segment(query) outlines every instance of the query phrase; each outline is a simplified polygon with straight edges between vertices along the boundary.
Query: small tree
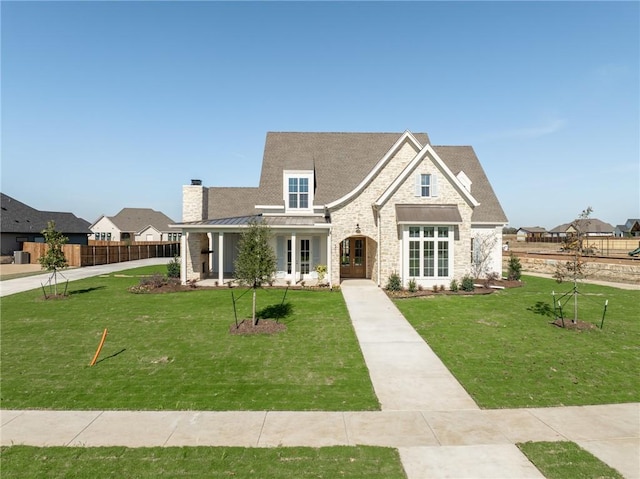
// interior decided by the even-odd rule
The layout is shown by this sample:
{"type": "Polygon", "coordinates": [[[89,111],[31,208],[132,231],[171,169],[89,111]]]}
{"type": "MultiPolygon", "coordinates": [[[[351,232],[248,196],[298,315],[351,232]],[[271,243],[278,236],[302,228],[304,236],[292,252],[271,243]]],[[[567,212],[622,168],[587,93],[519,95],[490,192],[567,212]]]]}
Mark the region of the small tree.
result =
{"type": "Polygon", "coordinates": [[[553,275],[557,282],[561,283],[566,279],[572,280],[573,284],[574,312],[574,317],[572,322],[576,324],[578,317],[578,280],[584,278],[587,273],[586,263],[583,256],[588,252],[593,252],[595,248],[586,245],[586,238],[589,226],[591,222],[590,217],[593,210],[589,205],[570,225],[569,232],[563,241],[563,250],[571,254],[571,260],[564,263],[558,262],[556,267],[556,271],[553,275]]]}
{"type": "Polygon", "coordinates": [[[494,250],[498,240],[496,233],[488,233],[486,234],[479,234],[472,239],[473,245],[471,267],[471,273],[474,278],[480,278],[484,277],[489,273],[494,250]]]}
{"type": "Polygon", "coordinates": [[[508,265],[508,280],[520,280],[521,276],[521,271],[522,267],[519,258],[515,254],[511,253],[509,258],[508,265]]]}
{"type": "Polygon", "coordinates": [[[252,220],[249,224],[248,228],[242,233],[238,248],[238,256],[235,262],[235,274],[237,279],[243,284],[250,285],[253,289],[252,314],[252,322],[254,326],[257,324],[256,309],[256,291],[262,284],[267,283],[275,272],[276,268],[276,257],[274,252],[269,243],[271,235],[269,227],[263,223],[252,220]]]}
{"type": "Polygon", "coordinates": [[[54,287],[54,293],[57,297],[58,292],[57,285],[57,271],[68,267],[68,263],[63,251],[63,245],[68,242],[68,238],[56,230],[54,221],[49,221],[46,229],[41,232],[48,247],[44,255],[37,259],[43,268],[52,273],[50,280],[53,279],[54,287]]]}

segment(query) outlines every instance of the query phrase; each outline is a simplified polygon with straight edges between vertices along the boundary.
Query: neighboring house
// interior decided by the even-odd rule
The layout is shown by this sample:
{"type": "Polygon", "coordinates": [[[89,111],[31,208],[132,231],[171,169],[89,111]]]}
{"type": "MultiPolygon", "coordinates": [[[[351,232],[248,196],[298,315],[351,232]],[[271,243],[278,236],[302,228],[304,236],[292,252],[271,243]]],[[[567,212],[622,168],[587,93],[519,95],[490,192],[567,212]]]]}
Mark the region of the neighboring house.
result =
{"type": "Polygon", "coordinates": [[[613,226],[598,219],[592,218],[588,219],[578,219],[571,223],[563,224],[554,228],[549,232],[552,237],[566,237],[577,233],[574,223],[577,227],[586,236],[614,236],[614,228],[613,226]]]}
{"type": "Polygon", "coordinates": [[[537,240],[549,236],[545,228],[537,226],[535,227],[522,227],[517,230],[516,235],[516,241],[537,240]]]}
{"type": "Polygon", "coordinates": [[[123,208],[117,215],[110,217],[103,215],[89,227],[95,240],[140,242],[147,241],[176,241],[180,240],[180,234],[168,226],[175,222],[163,213],[147,208],[123,208]]]}
{"type": "Polygon", "coordinates": [[[86,245],[88,241],[88,236],[91,232],[89,228],[90,222],[77,217],[73,213],[63,212],[39,211],[1,192],[1,217],[1,255],[13,255],[15,251],[21,251],[23,242],[44,242],[44,237],[41,233],[47,226],[49,221],[54,221],[56,230],[68,238],[70,244],[79,244],[86,245]]]}
{"type": "Polygon", "coordinates": [[[614,235],[617,237],[640,237],[640,219],[628,219],[624,225],[617,225],[614,231],[614,235]]]}
{"type": "Polygon", "coordinates": [[[294,282],[316,278],[315,266],[326,265],[329,284],[337,284],[344,278],[368,278],[385,287],[390,275],[397,273],[405,286],[412,278],[422,287],[445,286],[471,272],[474,239],[491,238],[481,244],[491,245],[489,271],[502,274],[502,230],[507,218],[471,146],[432,146],[427,134],[397,133],[267,133],[260,182],[257,188],[203,187],[199,179],[183,187],[183,222],[174,226],[182,231],[182,281],[212,277],[220,279],[232,278],[240,235],[252,219],[270,225],[277,259],[277,278],[294,282]]]}

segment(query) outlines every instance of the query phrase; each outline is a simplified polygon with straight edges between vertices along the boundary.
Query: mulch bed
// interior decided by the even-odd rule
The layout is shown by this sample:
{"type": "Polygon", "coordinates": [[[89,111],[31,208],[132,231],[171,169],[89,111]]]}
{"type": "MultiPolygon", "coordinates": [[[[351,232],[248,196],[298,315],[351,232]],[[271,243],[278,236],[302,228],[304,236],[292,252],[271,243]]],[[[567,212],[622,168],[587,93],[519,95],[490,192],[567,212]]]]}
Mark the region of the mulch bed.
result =
{"type": "Polygon", "coordinates": [[[279,333],[287,329],[287,325],[268,319],[260,319],[257,324],[254,326],[251,319],[247,319],[240,322],[236,328],[236,323],[230,324],[229,333],[233,335],[244,335],[265,334],[270,335],[279,333]]]}
{"type": "MultiPolygon", "coordinates": [[[[524,284],[520,281],[504,280],[496,280],[491,283],[491,285],[501,287],[499,288],[492,288],[488,286],[477,287],[472,291],[464,291],[461,289],[457,291],[446,290],[440,291],[434,291],[431,289],[427,289],[411,292],[407,290],[397,291],[385,291],[389,297],[396,299],[400,299],[420,297],[431,297],[441,295],[455,295],[459,296],[472,295],[483,295],[495,293],[501,290],[500,288],[508,288],[520,287],[524,284]]],[[[481,280],[477,280],[477,284],[483,284],[481,280]]]]}
{"type": "Polygon", "coordinates": [[[589,330],[598,329],[595,324],[579,320],[577,320],[574,324],[571,319],[564,319],[564,327],[561,319],[557,319],[549,324],[562,328],[581,331],[585,330],[589,330]]]}

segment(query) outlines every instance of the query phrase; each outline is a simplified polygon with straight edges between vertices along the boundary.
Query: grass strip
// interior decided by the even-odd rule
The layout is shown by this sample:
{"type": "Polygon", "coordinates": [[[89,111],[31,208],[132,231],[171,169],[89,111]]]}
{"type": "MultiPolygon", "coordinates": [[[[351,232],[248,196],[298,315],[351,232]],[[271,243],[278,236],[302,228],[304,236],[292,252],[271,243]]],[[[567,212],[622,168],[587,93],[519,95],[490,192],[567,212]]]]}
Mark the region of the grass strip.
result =
{"type": "Polygon", "coordinates": [[[589,479],[593,478],[604,479],[623,479],[622,475],[617,471],[601,461],[590,453],[572,442],[528,442],[517,444],[519,448],[547,479],[589,479]]]}
{"type": "Polygon", "coordinates": [[[119,477],[134,477],[139,479],[174,478],[187,478],[191,479],[219,477],[248,478],[360,478],[381,479],[406,478],[396,449],[360,446],[356,447],[290,448],[187,447],[150,448],[100,447],[96,448],[11,446],[2,448],[2,479],[31,477],[64,478],[72,477],[97,479],[119,477]]]}

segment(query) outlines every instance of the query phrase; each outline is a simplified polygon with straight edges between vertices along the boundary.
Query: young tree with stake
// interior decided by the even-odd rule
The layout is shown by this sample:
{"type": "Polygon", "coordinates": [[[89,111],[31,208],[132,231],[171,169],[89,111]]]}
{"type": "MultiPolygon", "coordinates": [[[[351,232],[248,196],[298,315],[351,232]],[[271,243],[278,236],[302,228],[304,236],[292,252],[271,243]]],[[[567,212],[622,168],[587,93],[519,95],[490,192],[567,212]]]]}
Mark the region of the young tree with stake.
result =
{"type": "Polygon", "coordinates": [[[269,227],[262,222],[252,220],[249,224],[248,228],[241,234],[238,250],[238,256],[235,262],[235,274],[237,279],[243,284],[250,285],[253,289],[252,312],[252,323],[255,327],[257,323],[256,312],[256,292],[259,287],[270,280],[276,269],[276,257],[274,252],[269,243],[271,235],[269,227]]]}
{"type": "Polygon", "coordinates": [[[57,297],[58,292],[57,285],[57,271],[68,267],[68,263],[63,251],[63,245],[68,242],[68,238],[56,230],[54,221],[49,221],[46,229],[41,232],[48,247],[44,255],[37,259],[43,268],[52,273],[52,277],[54,285],[54,293],[57,297]]]}

